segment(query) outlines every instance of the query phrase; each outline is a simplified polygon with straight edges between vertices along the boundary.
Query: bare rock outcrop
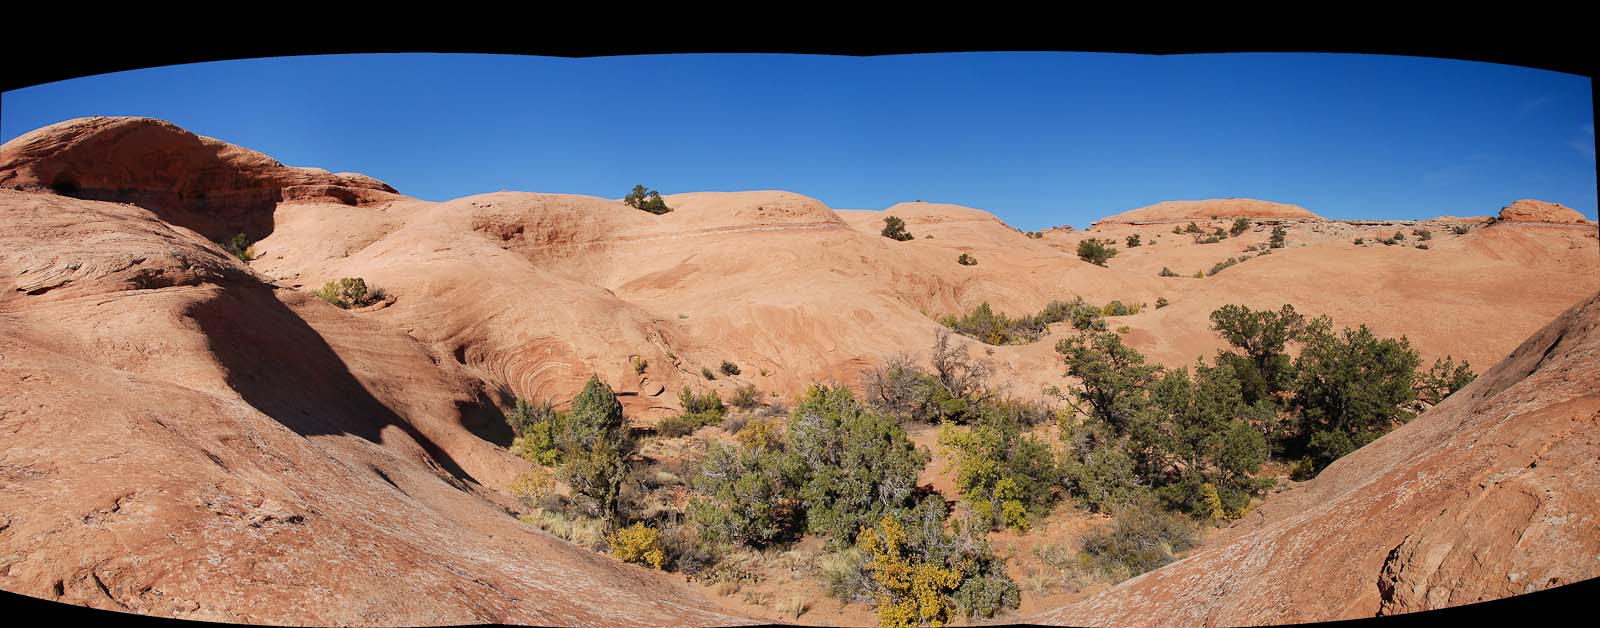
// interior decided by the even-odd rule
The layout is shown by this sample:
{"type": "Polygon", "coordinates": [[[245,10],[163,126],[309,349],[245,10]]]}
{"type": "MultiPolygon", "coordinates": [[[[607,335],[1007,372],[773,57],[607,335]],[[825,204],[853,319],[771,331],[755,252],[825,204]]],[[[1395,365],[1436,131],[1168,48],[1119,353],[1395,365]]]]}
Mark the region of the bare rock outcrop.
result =
{"type": "Polygon", "coordinates": [[[1257,218],[1320,220],[1320,216],[1298,205],[1243,198],[1167,201],[1102,218],[1098,223],[1141,223],[1242,217],[1257,218]]]}
{"type": "Polygon", "coordinates": [[[529,464],[494,444],[510,441],[504,421],[463,368],[367,314],[339,310],[300,291],[276,288],[194,231],[169,225],[143,207],[0,189],[0,370],[0,588],[23,595],[123,612],[235,623],[343,625],[529,624],[540,625],[724,625],[738,622],[667,575],[620,563],[519,523],[502,488],[529,464]]]}
{"type": "Polygon", "coordinates": [[[1558,223],[1585,223],[1586,219],[1582,214],[1575,210],[1560,204],[1530,199],[1521,199],[1501,209],[1498,215],[1500,220],[1509,221],[1549,222],[1558,223]]]}
{"type": "Polygon", "coordinates": [[[333,174],[321,169],[288,167],[263,154],[190,132],[166,121],[134,117],[90,117],[70,120],[28,132],[0,146],[0,188],[53,191],[67,197],[131,203],[149,209],[166,222],[194,229],[214,241],[242,232],[257,240],[271,231],[273,208],[281,201],[328,199],[352,205],[397,198],[394,188],[369,177],[347,173],[333,174]]]}

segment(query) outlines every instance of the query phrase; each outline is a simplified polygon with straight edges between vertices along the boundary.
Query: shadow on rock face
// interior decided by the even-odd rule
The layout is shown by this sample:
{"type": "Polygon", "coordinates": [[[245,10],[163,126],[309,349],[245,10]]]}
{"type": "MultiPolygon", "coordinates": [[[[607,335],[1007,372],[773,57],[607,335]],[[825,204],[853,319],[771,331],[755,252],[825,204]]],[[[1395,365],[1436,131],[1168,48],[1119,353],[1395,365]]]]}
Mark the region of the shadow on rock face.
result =
{"type": "Polygon", "coordinates": [[[372,395],[321,336],[274,295],[271,288],[258,284],[232,287],[209,300],[193,305],[187,313],[208,339],[211,351],[227,371],[227,383],[251,406],[303,436],[330,434],[351,434],[381,444],[381,429],[392,424],[410,436],[447,472],[458,479],[478,483],[438,445],[372,395]]]}

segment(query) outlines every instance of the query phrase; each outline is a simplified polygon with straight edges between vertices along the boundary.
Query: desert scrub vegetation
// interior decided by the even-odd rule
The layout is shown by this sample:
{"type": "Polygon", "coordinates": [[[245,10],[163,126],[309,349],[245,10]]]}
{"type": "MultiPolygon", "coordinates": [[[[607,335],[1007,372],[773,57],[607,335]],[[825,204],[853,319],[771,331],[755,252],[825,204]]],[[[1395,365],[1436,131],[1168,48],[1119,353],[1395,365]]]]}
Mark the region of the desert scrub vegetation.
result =
{"type": "Polygon", "coordinates": [[[966,266],[971,266],[977,264],[976,258],[966,253],[961,253],[957,260],[958,264],[966,266]]]}
{"type": "Polygon", "coordinates": [[[1141,235],[1136,234],[1127,236],[1125,243],[1128,248],[1132,248],[1141,246],[1141,235]]]}
{"type": "Polygon", "coordinates": [[[940,330],[936,334],[931,361],[935,370],[931,373],[918,368],[913,357],[903,354],[891,356],[883,366],[866,372],[862,380],[865,400],[874,410],[888,414],[898,420],[934,423],[945,422],[965,422],[971,418],[971,412],[984,397],[984,386],[990,372],[988,364],[970,358],[967,345],[952,342],[948,331],[940,330]]]}
{"type": "Polygon", "coordinates": [[[931,455],[911,443],[897,422],[858,403],[848,389],[814,385],[793,409],[779,442],[758,446],[714,443],[708,450],[694,484],[695,493],[686,512],[708,541],[760,548],[793,541],[807,532],[821,537],[835,550],[851,545],[861,527],[891,512],[914,507],[916,480],[931,455]]]}
{"type": "Polygon", "coordinates": [[[1100,311],[1103,316],[1110,317],[1125,316],[1137,314],[1143,309],[1144,305],[1141,303],[1128,305],[1119,300],[1114,300],[1101,307],[1100,311]]]}
{"type": "Polygon", "coordinates": [[[1107,246],[1103,243],[1094,239],[1086,239],[1080,241],[1077,246],[1077,256],[1082,260],[1103,267],[1107,266],[1107,261],[1118,254],[1118,250],[1107,246]]]}
{"type": "Polygon", "coordinates": [[[1231,257],[1226,260],[1216,264],[1207,272],[1207,276],[1213,276],[1225,269],[1234,265],[1238,264],[1241,260],[1235,257],[1231,257]]]}
{"type": "Polygon", "coordinates": [[[327,282],[323,287],[312,292],[316,297],[330,304],[343,309],[362,307],[376,303],[386,297],[382,290],[369,290],[365,280],[359,277],[353,278],[348,277],[327,282]]]}
{"type": "Polygon", "coordinates": [[[1048,304],[1037,314],[1014,318],[1002,313],[995,313],[986,301],[962,316],[946,315],[938,321],[947,328],[990,345],[1025,344],[1035,341],[1043,336],[1051,324],[1070,321],[1075,325],[1092,325],[1096,316],[1118,316],[1136,314],[1142,307],[1137,304],[1130,306],[1116,300],[1102,307],[1091,306],[1079,296],[1070,301],[1055,300],[1048,304]]]}
{"type": "Polygon", "coordinates": [[[1198,533],[1188,521],[1163,510],[1150,500],[1140,500],[1119,508],[1112,523],[1088,534],[1084,539],[1078,564],[1111,582],[1119,582],[1175,561],[1178,555],[1198,545],[1198,533]]]}
{"type": "Polygon", "coordinates": [[[1459,224],[1451,227],[1452,232],[1456,235],[1465,235],[1470,232],[1470,225],[1464,224],[1459,224]]]}
{"type": "Polygon", "coordinates": [[[657,569],[662,569],[666,558],[657,530],[642,523],[636,523],[631,526],[617,530],[606,537],[613,556],[624,562],[645,564],[657,569]]]}
{"type": "Polygon", "coordinates": [[[1241,217],[1236,219],[1228,230],[1229,234],[1236,237],[1249,230],[1252,225],[1250,221],[1246,218],[1241,217]]]}
{"type": "Polygon", "coordinates": [[[244,233],[239,233],[226,242],[218,242],[219,245],[242,262],[247,262],[258,259],[252,243],[244,233]]]}
{"type": "Polygon", "coordinates": [[[659,192],[652,190],[648,190],[642,185],[635,185],[631,192],[624,197],[624,203],[636,209],[658,215],[664,214],[673,211],[665,203],[659,192]]]}
{"type": "Polygon", "coordinates": [[[556,412],[548,402],[529,404],[520,401],[507,418],[517,436],[510,447],[513,453],[541,465],[555,468],[554,476],[570,488],[574,500],[560,514],[550,510],[543,516],[545,523],[555,525],[553,517],[584,517],[596,520],[609,529],[620,518],[622,486],[630,471],[629,459],[638,448],[626,424],[621,405],[611,388],[592,375],[566,412],[556,412]]]}
{"type": "Polygon", "coordinates": [[[1179,277],[1180,275],[1167,267],[1163,267],[1161,271],[1158,274],[1158,276],[1163,277],[1179,277]]]}
{"type": "Polygon", "coordinates": [[[939,429],[938,444],[950,454],[955,472],[955,483],[960,494],[972,507],[973,523],[994,528],[1011,527],[1026,532],[1030,519],[1046,515],[1054,499],[1053,480],[1057,475],[1053,453],[1048,444],[1024,433],[1025,424],[1014,414],[1006,412],[993,404],[985,404],[973,426],[963,428],[947,423],[939,429]]]}
{"type": "Polygon", "coordinates": [[[1220,242],[1223,238],[1221,236],[1213,235],[1203,237],[1197,236],[1193,239],[1196,244],[1212,244],[1220,242]]]}
{"type": "Polygon", "coordinates": [[[742,410],[748,410],[760,405],[762,399],[762,395],[755,385],[746,383],[737,387],[728,401],[729,405],[742,410]]]}
{"type": "Polygon", "coordinates": [[[1158,298],[1155,304],[1155,309],[1161,309],[1169,305],[1171,303],[1164,297],[1158,297],[1158,298]]]}
{"type": "Polygon", "coordinates": [[[730,376],[736,376],[741,373],[741,369],[733,362],[724,360],[719,367],[719,370],[722,374],[730,376]]]}
{"type": "Polygon", "coordinates": [[[1286,237],[1289,229],[1282,225],[1275,225],[1272,230],[1269,241],[1269,247],[1273,249],[1282,248],[1286,245],[1286,237]]]}
{"type": "Polygon", "coordinates": [[[930,496],[908,511],[882,517],[872,527],[863,527],[855,542],[871,579],[865,581],[877,602],[879,626],[941,625],[959,617],[986,618],[1020,606],[1020,590],[1003,570],[1003,561],[994,555],[984,535],[984,527],[959,517],[944,526],[948,514],[942,500],[930,496]]]}
{"type": "Polygon", "coordinates": [[[1432,233],[1430,230],[1422,228],[1417,228],[1412,230],[1412,234],[1418,237],[1418,239],[1425,241],[1432,239],[1432,233]]]}
{"type": "Polygon", "coordinates": [[[879,234],[884,237],[898,241],[909,241],[915,237],[906,229],[905,221],[901,218],[896,216],[888,216],[884,218],[885,225],[879,234]]]}
{"type": "Polygon", "coordinates": [[[686,384],[680,391],[679,399],[682,409],[681,413],[663,420],[656,425],[656,433],[671,438],[685,436],[704,426],[715,425],[723,421],[727,408],[715,390],[708,391],[702,394],[695,394],[686,384]]]}
{"type": "Polygon", "coordinates": [[[701,373],[704,378],[709,381],[713,381],[717,379],[716,374],[708,367],[702,367],[701,373]]]}
{"type": "Polygon", "coordinates": [[[640,356],[631,356],[629,360],[630,366],[636,374],[644,374],[648,366],[648,361],[640,356]]]}
{"type": "Polygon", "coordinates": [[[557,463],[559,454],[555,438],[556,432],[560,429],[559,418],[550,400],[531,403],[525,400],[518,399],[511,412],[506,413],[506,419],[515,436],[511,448],[512,453],[531,461],[546,466],[551,466],[557,463]]]}

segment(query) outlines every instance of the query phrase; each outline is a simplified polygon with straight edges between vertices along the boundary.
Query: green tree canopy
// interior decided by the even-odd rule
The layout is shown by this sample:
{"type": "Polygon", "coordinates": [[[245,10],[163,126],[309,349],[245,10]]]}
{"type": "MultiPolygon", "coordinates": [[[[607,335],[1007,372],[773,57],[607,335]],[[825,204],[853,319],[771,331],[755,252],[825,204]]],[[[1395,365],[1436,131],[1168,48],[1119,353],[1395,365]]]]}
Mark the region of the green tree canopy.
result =
{"type": "Polygon", "coordinates": [[[885,225],[881,232],[881,236],[900,241],[905,241],[912,240],[914,236],[906,230],[905,222],[902,218],[895,216],[888,216],[884,218],[885,225]]]}
{"type": "Polygon", "coordinates": [[[636,185],[633,189],[624,199],[624,203],[636,209],[659,215],[673,211],[666,204],[658,191],[648,190],[642,185],[636,185]]]}

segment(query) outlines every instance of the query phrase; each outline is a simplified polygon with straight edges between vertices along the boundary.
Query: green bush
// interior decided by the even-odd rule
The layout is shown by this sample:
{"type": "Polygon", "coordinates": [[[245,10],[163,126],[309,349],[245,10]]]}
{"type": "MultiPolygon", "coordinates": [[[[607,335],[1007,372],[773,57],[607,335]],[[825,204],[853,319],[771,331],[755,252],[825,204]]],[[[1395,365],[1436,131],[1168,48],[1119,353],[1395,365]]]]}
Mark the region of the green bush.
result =
{"type": "Polygon", "coordinates": [[[761,548],[795,539],[803,528],[801,505],[798,498],[798,487],[803,481],[804,469],[795,467],[795,459],[778,450],[731,446],[719,442],[711,444],[701,464],[702,469],[693,482],[696,494],[687,507],[686,514],[708,540],[761,548]]]}
{"type": "Polygon", "coordinates": [[[1362,245],[1364,242],[1364,238],[1355,238],[1354,240],[1354,244],[1358,245],[1362,245]]]}
{"type": "Polygon", "coordinates": [[[658,215],[673,211],[665,203],[658,191],[648,190],[642,185],[636,185],[633,189],[624,199],[624,203],[636,209],[658,215]]]}
{"type": "Polygon", "coordinates": [[[627,459],[637,447],[626,425],[622,407],[611,388],[595,376],[591,376],[583,389],[573,401],[554,439],[561,451],[561,478],[568,483],[574,495],[586,500],[591,513],[609,523],[614,522],[618,514],[619,499],[623,482],[628,473],[627,459]]]}
{"type": "Polygon", "coordinates": [[[511,412],[507,413],[505,417],[515,436],[523,436],[527,434],[532,426],[538,423],[548,422],[554,418],[555,412],[552,403],[548,401],[538,402],[530,404],[525,400],[518,398],[511,412]]]}
{"type": "Polygon", "coordinates": [[[1426,241],[1432,239],[1432,234],[1430,230],[1419,228],[1412,230],[1413,235],[1415,235],[1421,240],[1426,241]]]}
{"type": "Polygon", "coordinates": [[[1451,227],[1453,233],[1457,235],[1464,235],[1470,232],[1470,225],[1463,224],[1459,224],[1451,227]]]}
{"type": "Polygon", "coordinates": [[[931,455],[911,443],[898,423],[859,404],[848,389],[813,385],[791,413],[785,436],[787,452],[798,466],[809,470],[800,491],[807,518],[807,530],[826,537],[835,547],[851,544],[860,528],[897,508],[911,507],[918,477],[931,455]]]}
{"type": "Polygon", "coordinates": [[[1076,335],[1059,341],[1055,350],[1064,357],[1068,374],[1081,380],[1075,396],[1088,407],[1086,411],[1092,418],[1102,421],[1113,428],[1119,434],[1123,433],[1140,406],[1141,392],[1154,378],[1159,371],[1159,366],[1146,364],[1144,356],[1124,344],[1118,334],[1101,331],[1083,331],[1076,335]]]}
{"type": "Polygon", "coordinates": [[[1443,359],[1437,359],[1428,371],[1419,375],[1416,387],[1418,401],[1427,406],[1435,405],[1472,382],[1476,377],[1467,361],[1463,360],[1458,366],[1450,355],[1443,359]]]}
{"type": "Polygon", "coordinates": [[[257,258],[253,245],[244,233],[239,233],[226,243],[222,243],[222,247],[241,261],[246,262],[252,261],[257,258]]]}
{"type": "Polygon", "coordinates": [[[1272,230],[1269,242],[1269,247],[1275,249],[1284,247],[1286,243],[1286,236],[1288,232],[1287,228],[1282,225],[1275,225],[1272,230]]]}
{"type": "Polygon", "coordinates": [[[1163,268],[1157,276],[1166,277],[1177,277],[1181,275],[1164,266],[1163,268]]]}
{"type": "Polygon", "coordinates": [[[1030,516],[1037,517],[1046,513],[1054,497],[1051,488],[1057,472],[1050,448],[1043,442],[1023,434],[1023,423],[1014,415],[991,405],[984,408],[975,424],[968,429],[946,424],[939,432],[938,443],[951,454],[955,471],[957,489],[972,506],[976,521],[998,528],[1008,527],[1027,530],[1030,516]]]}
{"type": "Polygon", "coordinates": [[[1335,459],[1377,438],[1414,416],[1407,408],[1417,399],[1416,381],[1420,358],[1406,339],[1379,339],[1365,325],[1336,334],[1320,324],[1305,338],[1300,356],[1295,361],[1296,381],[1292,406],[1298,411],[1297,442],[1304,443],[1319,471],[1335,459]]]}
{"type": "Polygon", "coordinates": [[[1072,320],[1075,327],[1094,326],[1098,317],[1115,312],[1119,315],[1136,314],[1139,310],[1139,306],[1126,306],[1116,301],[1104,308],[1098,308],[1087,303],[1080,297],[1076,297],[1071,301],[1055,300],[1046,305],[1038,314],[1013,318],[1005,314],[995,313],[986,302],[959,317],[945,315],[940,321],[944,326],[961,334],[991,345],[1023,344],[1039,340],[1047,331],[1050,324],[1072,320]]]}
{"type": "Polygon", "coordinates": [[[1304,316],[1296,312],[1291,305],[1286,304],[1277,311],[1269,310],[1256,311],[1237,305],[1226,305],[1211,313],[1212,330],[1217,332],[1231,347],[1243,353],[1220,352],[1216,363],[1229,365],[1240,382],[1242,397],[1246,405],[1252,405],[1261,400],[1273,400],[1281,392],[1292,387],[1294,371],[1287,355],[1287,343],[1298,340],[1308,331],[1309,325],[1304,316]]]}
{"type": "Polygon", "coordinates": [[[369,290],[363,278],[346,278],[330,281],[321,288],[313,292],[314,295],[328,303],[342,309],[367,306],[382,300],[385,296],[381,290],[369,290]]]}
{"type": "Polygon", "coordinates": [[[1239,217],[1233,223],[1229,230],[1230,235],[1237,237],[1246,231],[1251,227],[1251,223],[1247,218],[1239,217]]]}
{"type": "Polygon", "coordinates": [[[686,384],[680,391],[679,400],[683,410],[679,415],[664,420],[657,424],[656,432],[668,437],[678,437],[687,435],[702,427],[721,423],[726,413],[726,407],[715,390],[697,395],[686,384]]]}
{"type": "Polygon", "coordinates": [[[733,395],[728,402],[730,405],[743,410],[747,410],[755,407],[761,403],[762,395],[755,385],[746,383],[736,388],[733,395]]]}
{"type": "Polygon", "coordinates": [[[1171,303],[1164,297],[1158,297],[1155,306],[1156,309],[1160,309],[1166,307],[1171,303]]]}
{"type": "Polygon", "coordinates": [[[1213,266],[1207,273],[1207,276],[1213,276],[1225,269],[1237,264],[1241,261],[1237,258],[1230,257],[1230,258],[1213,266]]]}
{"type": "Polygon", "coordinates": [[[716,374],[708,367],[702,367],[701,375],[707,380],[713,380],[713,381],[717,379],[716,374]]]}
{"type": "Polygon", "coordinates": [[[1203,237],[1197,236],[1194,241],[1198,244],[1211,244],[1220,242],[1223,238],[1214,235],[1203,237]]]}
{"type": "Polygon", "coordinates": [[[1185,233],[1200,234],[1204,231],[1193,222],[1190,222],[1183,230],[1182,232],[1185,233]]]}
{"type": "Polygon", "coordinates": [[[1137,247],[1141,245],[1141,237],[1137,234],[1127,236],[1126,241],[1126,246],[1130,248],[1137,247]]]}
{"type": "Polygon", "coordinates": [[[884,218],[885,225],[881,232],[881,236],[898,241],[907,241],[915,238],[910,232],[906,230],[905,222],[902,218],[895,216],[888,216],[884,218]]]}
{"type": "Polygon", "coordinates": [[[1217,508],[1240,513],[1252,498],[1267,486],[1254,477],[1266,459],[1268,451],[1265,436],[1243,418],[1250,414],[1231,368],[1197,366],[1193,379],[1185,368],[1167,372],[1148,387],[1148,401],[1129,430],[1138,451],[1144,452],[1146,466],[1154,473],[1150,483],[1159,485],[1157,492],[1169,505],[1204,517],[1212,512],[1206,495],[1218,500],[1217,508]],[[1175,482],[1168,470],[1179,470],[1175,482]]]}
{"type": "Polygon", "coordinates": [[[976,259],[967,253],[962,253],[958,258],[958,264],[969,266],[977,264],[976,259]]]}
{"type": "Polygon", "coordinates": [[[560,450],[555,436],[564,429],[564,416],[550,408],[548,402],[531,406],[525,406],[525,402],[518,400],[518,406],[508,418],[515,431],[519,423],[522,429],[514,439],[510,451],[515,455],[544,466],[554,466],[560,462],[560,450]]]}
{"type": "Polygon", "coordinates": [[[1067,493],[1084,507],[1096,512],[1108,512],[1137,498],[1148,490],[1140,476],[1135,458],[1128,452],[1134,447],[1127,437],[1113,435],[1110,427],[1092,417],[1080,423],[1065,423],[1061,432],[1062,439],[1068,446],[1060,459],[1059,466],[1061,482],[1067,493]]]}
{"type": "Polygon", "coordinates": [[[734,363],[730,361],[723,361],[720,366],[719,369],[722,374],[730,376],[738,376],[741,372],[740,368],[734,363]]]}
{"type": "Polygon", "coordinates": [[[1086,239],[1079,242],[1077,248],[1077,254],[1080,259],[1096,265],[1105,266],[1107,261],[1119,253],[1116,249],[1108,247],[1095,239],[1086,239]]]}

